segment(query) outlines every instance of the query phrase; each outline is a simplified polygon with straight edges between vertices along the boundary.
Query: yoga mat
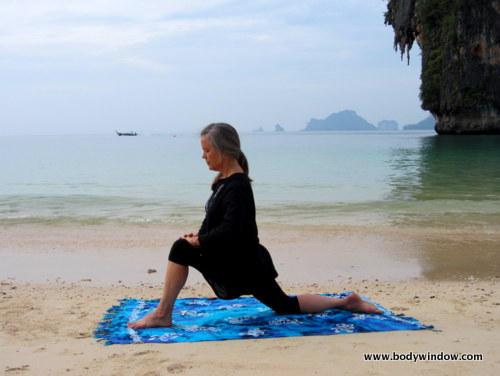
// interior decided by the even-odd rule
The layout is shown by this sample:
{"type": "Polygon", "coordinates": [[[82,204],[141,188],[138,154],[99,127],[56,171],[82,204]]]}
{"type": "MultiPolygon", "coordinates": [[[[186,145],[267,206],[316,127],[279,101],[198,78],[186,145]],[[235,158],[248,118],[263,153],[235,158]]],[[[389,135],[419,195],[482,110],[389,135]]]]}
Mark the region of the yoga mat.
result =
{"type": "MultiPolygon", "coordinates": [[[[418,320],[400,315],[396,315],[374,302],[384,314],[361,314],[335,309],[316,314],[279,315],[252,297],[245,297],[232,300],[227,300],[204,298],[190,298],[177,300],[173,315],[174,326],[170,328],[133,329],[126,328],[128,323],[140,319],[156,307],[158,300],[123,299],[119,301],[120,304],[109,309],[95,331],[94,336],[106,345],[115,344],[144,343],[170,343],[246,339],[328,335],[373,332],[430,329],[434,327],[421,324],[418,320]]],[[[322,295],[333,297],[344,297],[350,293],[322,295]]]]}

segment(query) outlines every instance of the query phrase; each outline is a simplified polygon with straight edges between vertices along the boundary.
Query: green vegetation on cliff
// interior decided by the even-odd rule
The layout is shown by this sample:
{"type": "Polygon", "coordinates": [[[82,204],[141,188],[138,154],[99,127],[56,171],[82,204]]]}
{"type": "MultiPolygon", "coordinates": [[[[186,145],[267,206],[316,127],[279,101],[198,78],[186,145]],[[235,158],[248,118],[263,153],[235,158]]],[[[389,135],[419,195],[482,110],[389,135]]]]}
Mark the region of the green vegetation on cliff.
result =
{"type": "Polygon", "coordinates": [[[439,110],[441,103],[441,90],[444,86],[446,80],[446,76],[459,72],[460,68],[459,56],[457,46],[457,13],[462,0],[429,0],[417,2],[416,9],[422,28],[425,32],[422,36],[424,46],[427,52],[423,58],[422,78],[421,91],[420,95],[422,102],[423,108],[430,110],[439,110]]]}

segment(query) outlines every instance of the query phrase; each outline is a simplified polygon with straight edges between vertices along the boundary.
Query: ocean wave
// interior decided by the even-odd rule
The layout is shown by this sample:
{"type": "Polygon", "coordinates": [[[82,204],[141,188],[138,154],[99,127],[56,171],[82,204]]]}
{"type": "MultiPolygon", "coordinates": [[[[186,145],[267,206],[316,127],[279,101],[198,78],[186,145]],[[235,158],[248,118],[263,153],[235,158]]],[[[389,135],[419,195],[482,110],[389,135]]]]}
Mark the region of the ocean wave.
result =
{"type": "MultiPolygon", "coordinates": [[[[402,228],[438,226],[442,228],[464,227],[489,228],[500,228],[500,200],[419,200],[401,201],[379,200],[356,202],[324,202],[288,201],[284,200],[280,202],[257,202],[257,218],[258,222],[314,226],[347,226],[396,227],[402,228]]],[[[31,224],[61,225],[65,224],[102,225],[108,224],[149,225],[200,223],[204,216],[203,206],[191,203],[172,200],[158,200],[149,198],[83,195],[9,195],[0,197],[0,225],[31,224]]]]}

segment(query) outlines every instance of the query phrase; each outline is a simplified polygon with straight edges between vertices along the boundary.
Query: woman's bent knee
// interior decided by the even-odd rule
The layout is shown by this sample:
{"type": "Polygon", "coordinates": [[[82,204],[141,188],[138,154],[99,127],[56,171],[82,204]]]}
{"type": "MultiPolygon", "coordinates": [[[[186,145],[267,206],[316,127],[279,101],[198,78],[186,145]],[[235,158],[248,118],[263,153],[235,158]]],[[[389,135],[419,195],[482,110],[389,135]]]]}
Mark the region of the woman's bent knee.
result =
{"type": "Polygon", "coordinates": [[[185,266],[189,266],[189,253],[188,248],[192,246],[184,239],[177,239],[173,244],[170,251],[169,255],[168,260],[181,265],[185,266]]]}
{"type": "Polygon", "coordinates": [[[198,269],[202,263],[202,259],[201,255],[200,248],[196,248],[190,244],[187,240],[183,239],[177,239],[173,244],[170,251],[169,256],[169,261],[185,266],[192,266],[198,269]]]}

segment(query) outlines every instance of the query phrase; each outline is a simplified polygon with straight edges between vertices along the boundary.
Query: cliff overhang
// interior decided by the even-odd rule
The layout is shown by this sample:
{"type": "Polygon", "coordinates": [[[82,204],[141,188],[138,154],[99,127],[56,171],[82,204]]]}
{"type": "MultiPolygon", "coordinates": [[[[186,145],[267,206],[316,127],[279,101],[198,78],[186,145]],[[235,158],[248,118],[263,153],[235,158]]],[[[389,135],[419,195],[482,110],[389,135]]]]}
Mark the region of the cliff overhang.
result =
{"type": "Polygon", "coordinates": [[[385,22],[393,27],[395,35],[394,46],[401,51],[402,58],[406,53],[409,64],[411,48],[416,41],[422,50],[422,66],[420,96],[422,108],[431,112],[436,120],[436,133],[441,134],[500,134],[500,0],[388,0],[385,22]]]}

